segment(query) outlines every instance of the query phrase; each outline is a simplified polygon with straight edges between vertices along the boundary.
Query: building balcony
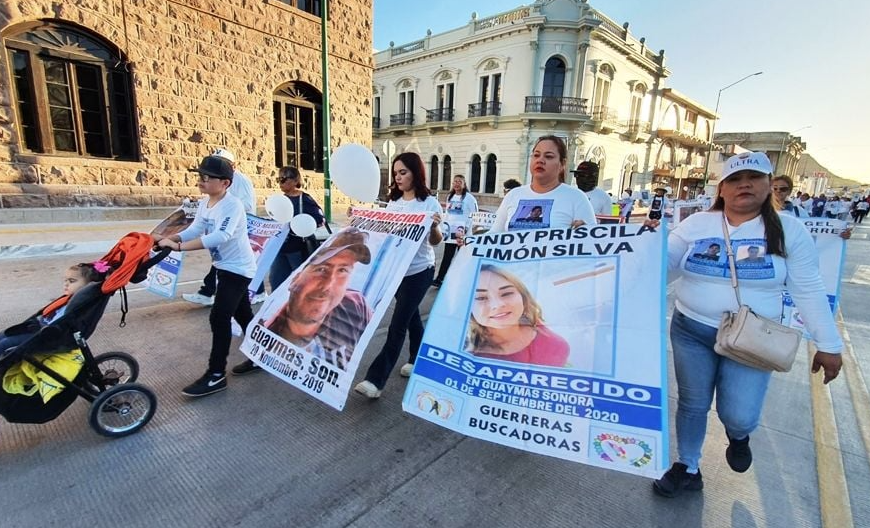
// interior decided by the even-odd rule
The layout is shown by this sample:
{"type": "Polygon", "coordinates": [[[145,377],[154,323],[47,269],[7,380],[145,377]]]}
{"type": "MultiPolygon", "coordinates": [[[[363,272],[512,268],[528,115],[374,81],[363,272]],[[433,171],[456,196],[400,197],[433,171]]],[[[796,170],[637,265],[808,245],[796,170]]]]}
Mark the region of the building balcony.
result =
{"type": "Polygon", "coordinates": [[[595,132],[606,134],[624,126],[618,121],[618,112],[612,108],[604,106],[597,106],[593,108],[592,117],[595,132]]]}
{"type": "Polygon", "coordinates": [[[547,113],[570,114],[588,116],[587,103],[587,99],[567,97],[533,96],[527,96],[525,99],[525,113],[547,113]]]}
{"type": "Polygon", "coordinates": [[[373,117],[372,120],[372,127],[375,131],[376,130],[381,128],[381,121],[380,117],[373,117]]]}
{"type": "Polygon", "coordinates": [[[501,113],[501,102],[480,102],[482,103],[468,104],[468,118],[491,116],[499,116],[501,113]]]}
{"type": "Polygon", "coordinates": [[[397,114],[390,114],[390,126],[409,126],[414,124],[414,113],[401,113],[397,114]]]}
{"type": "Polygon", "coordinates": [[[673,127],[657,128],[656,134],[658,138],[665,139],[671,139],[677,143],[685,146],[698,147],[705,147],[709,146],[709,142],[707,140],[677,129],[673,127]]]}
{"type": "Polygon", "coordinates": [[[651,126],[648,121],[638,120],[628,120],[621,123],[625,130],[625,134],[630,141],[637,142],[643,142],[649,139],[651,130],[651,126]]]}
{"type": "Polygon", "coordinates": [[[426,119],[427,123],[440,122],[450,122],[454,121],[454,115],[455,113],[453,108],[442,108],[436,109],[426,110],[426,119]]]}

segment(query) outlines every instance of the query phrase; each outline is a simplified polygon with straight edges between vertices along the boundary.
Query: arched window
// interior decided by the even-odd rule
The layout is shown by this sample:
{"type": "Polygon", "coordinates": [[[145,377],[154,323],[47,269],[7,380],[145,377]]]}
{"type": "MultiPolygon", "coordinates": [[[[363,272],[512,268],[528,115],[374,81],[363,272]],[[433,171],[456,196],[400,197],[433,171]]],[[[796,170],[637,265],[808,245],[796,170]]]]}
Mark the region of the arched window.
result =
{"type": "Polygon", "coordinates": [[[438,190],[439,161],[437,155],[432,155],[430,159],[430,166],[429,170],[430,174],[429,181],[429,188],[432,190],[438,190]]]}
{"type": "Polygon", "coordinates": [[[599,66],[595,81],[595,85],[592,104],[593,108],[593,113],[599,116],[605,116],[607,112],[610,88],[614,78],[614,70],[610,65],[605,63],[599,66]]]}
{"type": "Polygon", "coordinates": [[[634,183],[633,180],[635,175],[638,171],[638,159],[636,154],[632,153],[624,159],[619,189],[626,188],[632,188],[634,183]]]}
{"type": "Polygon", "coordinates": [[[585,158],[586,161],[591,161],[599,165],[599,174],[603,176],[606,162],[606,153],[603,147],[599,146],[595,146],[588,151],[585,158]]]}
{"type": "Polygon", "coordinates": [[[561,108],[561,99],[564,93],[564,85],[566,68],[563,59],[556,57],[551,57],[546,63],[542,91],[542,104],[541,111],[546,112],[559,113],[561,108]]]}
{"type": "Polygon", "coordinates": [[[275,144],[275,160],[277,168],[288,165],[307,170],[323,172],[323,144],[321,131],[322,119],[321,94],[317,89],[303,82],[291,82],[281,86],[273,95],[273,113],[275,144]]]}
{"type": "Polygon", "coordinates": [[[452,161],[451,156],[445,155],[443,159],[442,180],[441,190],[449,190],[451,186],[452,174],[452,161]]]}
{"type": "Polygon", "coordinates": [[[497,176],[497,158],[495,154],[490,154],[487,156],[486,165],[485,180],[484,193],[493,194],[495,193],[497,176]]]}
{"type": "Polygon", "coordinates": [[[630,116],[631,124],[635,124],[635,125],[641,121],[643,116],[643,103],[647,90],[645,85],[641,83],[636,83],[631,94],[631,99],[630,116]]]}
{"type": "Polygon", "coordinates": [[[677,106],[676,104],[671,104],[665,111],[659,128],[663,130],[679,130],[679,118],[677,106]]]}
{"type": "Polygon", "coordinates": [[[23,151],[133,160],[138,158],[138,144],[133,107],[132,85],[126,59],[117,48],[96,35],[79,28],[56,22],[36,22],[25,24],[5,38],[5,43],[13,90],[20,144],[23,151]]]}
{"type": "Polygon", "coordinates": [[[471,159],[471,179],[469,189],[473,192],[480,192],[481,168],[481,158],[478,154],[474,154],[471,159]]]}

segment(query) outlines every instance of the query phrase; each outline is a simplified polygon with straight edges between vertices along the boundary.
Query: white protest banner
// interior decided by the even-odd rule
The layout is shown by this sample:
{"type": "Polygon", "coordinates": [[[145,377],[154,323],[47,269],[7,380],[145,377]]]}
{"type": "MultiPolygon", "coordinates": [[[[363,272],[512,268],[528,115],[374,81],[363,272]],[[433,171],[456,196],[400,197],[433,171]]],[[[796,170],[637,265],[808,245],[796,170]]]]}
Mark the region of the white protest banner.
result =
{"type": "Polygon", "coordinates": [[[248,287],[250,292],[256,292],[266,277],[277,254],[288,235],[289,229],[288,224],[247,214],[247,228],[249,240],[257,262],[257,269],[248,287]]]}
{"type": "Polygon", "coordinates": [[[405,213],[376,210],[355,209],[349,226],[333,234],[283,284],[276,286],[249,325],[241,349],[257,365],[295,387],[339,410],[343,408],[362,355],[385,313],[416,252],[427,236],[432,219],[431,213],[405,213]]]}
{"type": "MultiPolygon", "coordinates": [[[[832,313],[836,313],[839,297],[840,286],[845,258],[845,240],[839,236],[847,227],[847,222],[841,220],[816,218],[802,218],[801,220],[810,233],[814,240],[818,253],[820,273],[832,313]]],[[[786,291],[783,295],[783,311],[782,324],[798,329],[804,329],[804,324],[789,294],[786,291]]],[[[810,337],[805,330],[805,337],[810,337]]]]}
{"type": "Polygon", "coordinates": [[[497,215],[495,213],[483,211],[478,211],[470,214],[472,234],[477,235],[489,231],[494,223],[497,215]]]}
{"type": "Polygon", "coordinates": [[[664,230],[654,230],[639,224],[615,224],[563,229],[490,233],[468,237],[454,260],[431,311],[419,354],[402,403],[405,411],[463,434],[524,450],[616,470],[657,477],[668,467],[667,365],[664,327],[666,259],[664,230]]]}

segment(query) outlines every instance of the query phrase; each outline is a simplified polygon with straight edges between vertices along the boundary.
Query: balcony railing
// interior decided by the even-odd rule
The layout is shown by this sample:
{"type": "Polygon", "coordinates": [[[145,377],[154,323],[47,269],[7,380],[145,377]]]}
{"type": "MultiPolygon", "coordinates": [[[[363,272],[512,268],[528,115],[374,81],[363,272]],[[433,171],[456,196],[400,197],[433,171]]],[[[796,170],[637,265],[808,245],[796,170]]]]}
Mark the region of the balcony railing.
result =
{"type": "Polygon", "coordinates": [[[639,134],[649,134],[651,130],[650,122],[639,120],[630,120],[625,123],[628,133],[636,135],[639,134]]]}
{"type": "Polygon", "coordinates": [[[390,126],[406,126],[414,124],[414,113],[400,113],[398,114],[392,114],[390,117],[390,126]]]}
{"type": "Polygon", "coordinates": [[[501,112],[501,102],[488,102],[486,103],[477,103],[468,105],[468,118],[487,116],[499,116],[501,112]]]}
{"type": "Polygon", "coordinates": [[[616,110],[612,108],[604,106],[597,106],[593,108],[592,117],[594,121],[616,121],[618,117],[618,114],[616,110]]]}
{"type": "Polygon", "coordinates": [[[381,121],[380,117],[372,117],[372,128],[375,129],[379,129],[381,126],[381,121]]]}
{"type": "Polygon", "coordinates": [[[567,97],[533,96],[527,96],[525,99],[525,113],[550,113],[573,114],[588,115],[587,104],[587,99],[567,97]]]}
{"type": "Polygon", "coordinates": [[[427,116],[427,122],[449,122],[454,120],[454,108],[442,108],[440,109],[436,109],[426,110],[427,116]]]}

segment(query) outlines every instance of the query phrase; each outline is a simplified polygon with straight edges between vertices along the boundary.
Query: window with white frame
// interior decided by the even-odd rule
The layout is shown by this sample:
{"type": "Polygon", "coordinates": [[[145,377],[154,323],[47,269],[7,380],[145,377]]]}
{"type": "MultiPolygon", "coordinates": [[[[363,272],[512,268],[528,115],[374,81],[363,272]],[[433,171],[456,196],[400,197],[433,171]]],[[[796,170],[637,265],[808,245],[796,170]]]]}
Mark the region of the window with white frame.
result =
{"type": "Polygon", "coordinates": [[[598,68],[595,80],[595,86],[593,96],[592,106],[594,115],[600,118],[608,117],[608,106],[610,90],[614,77],[614,69],[608,64],[601,64],[598,68]]]}
{"type": "Polygon", "coordinates": [[[436,86],[436,112],[433,120],[442,121],[454,121],[454,85],[453,81],[448,83],[440,84],[436,86]]]}
{"type": "Polygon", "coordinates": [[[647,89],[645,85],[641,83],[636,83],[632,90],[629,116],[630,114],[630,126],[638,126],[644,116],[643,109],[643,104],[647,89]]]}
{"type": "Polygon", "coordinates": [[[500,115],[500,108],[502,97],[502,73],[493,73],[493,74],[481,76],[479,83],[479,94],[477,116],[494,115],[500,115]]]}
{"type": "Polygon", "coordinates": [[[470,164],[470,181],[469,190],[472,192],[480,192],[481,174],[481,156],[477,154],[474,154],[471,159],[470,164]]]}

